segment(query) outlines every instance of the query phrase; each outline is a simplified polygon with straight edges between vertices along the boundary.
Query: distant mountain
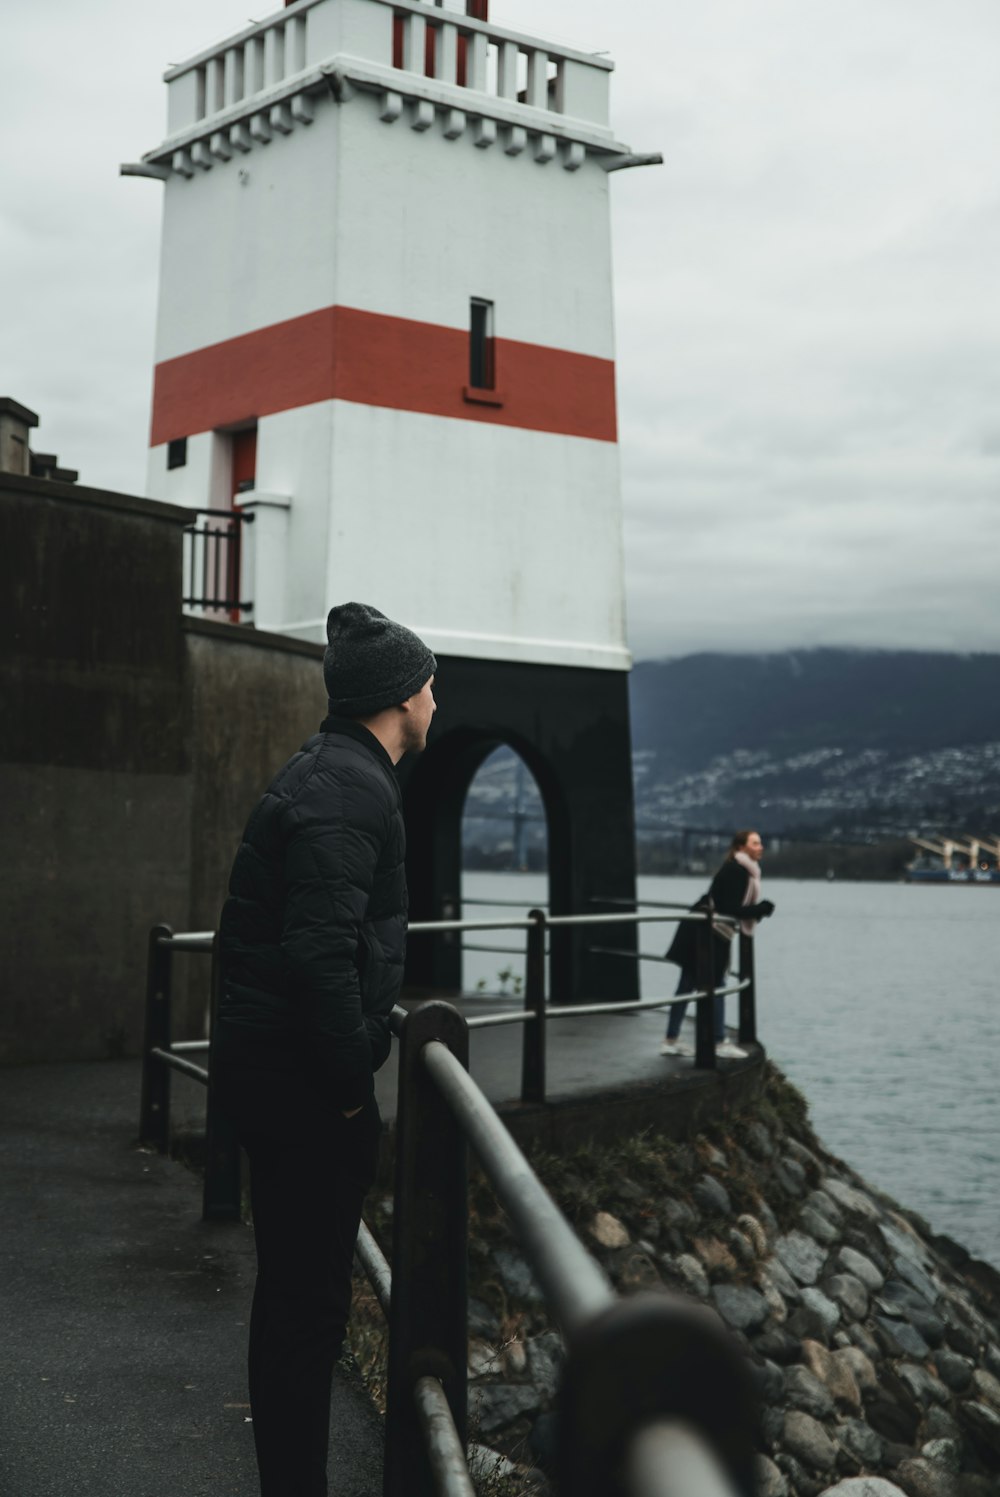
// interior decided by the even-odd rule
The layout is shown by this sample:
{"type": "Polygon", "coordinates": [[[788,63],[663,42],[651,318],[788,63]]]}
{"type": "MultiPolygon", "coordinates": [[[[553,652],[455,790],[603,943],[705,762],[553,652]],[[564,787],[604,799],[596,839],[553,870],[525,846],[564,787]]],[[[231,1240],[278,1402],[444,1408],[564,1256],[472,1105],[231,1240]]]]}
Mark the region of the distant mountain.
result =
{"type": "MultiPolygon", "coordinates": [[[[740,825],[756,824],[764,833],[869,843],[925,830],[1000,832],[1000,655],[818,649],[766,655],[706,654],[636,665],[630,683],[637,824],[641,839],[693,829],[724,831],[740,825]]],[[[501,750],[489,760],[474,783],[467,804],[467,839],[486,849],[519,844],[524,855],[542,850],[545,822],[533,782],[518,771],[511,751],[501,750]]]]}
{"type": "Polygon", "coordinates": [[[631,678],[632,727],[638,820],[644,825],[721,827],[754,822],[771,832],[794,831],[865,840],[938,825],[987,830],[1000,821],[1000,654],[957,655],[940,653],[819,649],[767,655],[706,654],[636,665],[631,678]]]}

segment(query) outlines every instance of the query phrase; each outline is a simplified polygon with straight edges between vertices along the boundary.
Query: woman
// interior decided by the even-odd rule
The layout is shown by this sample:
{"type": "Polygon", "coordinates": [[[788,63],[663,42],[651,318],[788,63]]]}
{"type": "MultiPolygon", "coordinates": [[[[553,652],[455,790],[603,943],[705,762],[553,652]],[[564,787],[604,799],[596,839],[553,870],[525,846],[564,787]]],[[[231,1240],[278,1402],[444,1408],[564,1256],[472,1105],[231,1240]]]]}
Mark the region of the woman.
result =
{"type": "MultiPolygon", "coordinates": [[[[742,830],[734,835],[725,861],[716,874],[708,892],[692,909],[701,911],[710,899],[717,913],[738,920],[744,934],[752,937],[757,921],[773,914],[775,907],[771,901],[760,899],[761,879],[760,862],[763,852],[762,838],[755,830],[742,830]]],[[[676,994],[681,995],[698,991],[697,968],[697,925],[691,921],[680,921],[666,957],[681,967],[676,994]]],[[[661,1053],[670,1056],[691,1056],[693,1048],[678,1037],[687,1005],[683,1002],[672,1005],[661,1053]]],[[[726,1058],[745,1058],[746,1052],[725,1038],[725,999],[716,995],[714,1002],[716,1054],[726,1058]]],[[[729,966],[731,936],[713,925],[713,965],[716,987],[726,987],[725,977],[729,966]]]]}

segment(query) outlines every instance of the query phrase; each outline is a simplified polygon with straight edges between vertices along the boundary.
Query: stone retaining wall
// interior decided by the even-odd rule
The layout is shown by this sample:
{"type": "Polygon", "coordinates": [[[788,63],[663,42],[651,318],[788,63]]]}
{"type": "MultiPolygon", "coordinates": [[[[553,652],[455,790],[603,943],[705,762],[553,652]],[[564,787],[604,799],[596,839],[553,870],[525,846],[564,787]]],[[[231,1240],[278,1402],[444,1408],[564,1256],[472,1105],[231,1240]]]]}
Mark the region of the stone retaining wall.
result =
{"type": "MultiPolygon", "coordinates": [[[[764,1099],[754,1112],[681,1145],[653,1136],[621,1149],[536,1161],[542,1176],[620,1290],[676,1291],[706,1304],[721,1316],[750,1358],[761,1401],[759,1497],[996,1497],[1000,1490],[1000,1275],[874,1189],[825,1150],[809,1129],[798,1094],[771,1067],[764,1099]]],[[[562,1356],[561,1340],[549,1323],[528,1267],[481,1184],[473,1190],[470,1410],[479,1439],[521,1464],[522,1492],[542,1490],[553,1443],[552,1403],[562,1356]]]]}

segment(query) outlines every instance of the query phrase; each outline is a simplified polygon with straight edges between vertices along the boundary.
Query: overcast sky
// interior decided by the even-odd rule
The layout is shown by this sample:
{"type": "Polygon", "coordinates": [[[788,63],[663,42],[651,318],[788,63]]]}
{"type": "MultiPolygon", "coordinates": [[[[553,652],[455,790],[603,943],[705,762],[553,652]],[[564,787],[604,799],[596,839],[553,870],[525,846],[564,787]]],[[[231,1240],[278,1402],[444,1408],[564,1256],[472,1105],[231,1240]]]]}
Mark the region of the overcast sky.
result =
{"type": "MultiPolygon", "coordinates": [[[[614,57],[613,125],[634,150],[662,150],[664,166],[619,173],[613,180],[619,387],[630,644],[640,658],[711,649],[765,650],[826,644],[997,650],[1000,520],[1000,7],[992,0],[646,0],[491,0],[492,20],[614,57]]],[[[141,493],[149,411],[161,190],[157,182],[119,179],[117,166],[159,143],[165,127],[163,69],[246,24],[247,0],[47,0],[9,9],[0,56],[0,116],[3,126],[0,208],[0,388],[42,414],[32,445],[58,454],[88,484],[141,493]]]]}

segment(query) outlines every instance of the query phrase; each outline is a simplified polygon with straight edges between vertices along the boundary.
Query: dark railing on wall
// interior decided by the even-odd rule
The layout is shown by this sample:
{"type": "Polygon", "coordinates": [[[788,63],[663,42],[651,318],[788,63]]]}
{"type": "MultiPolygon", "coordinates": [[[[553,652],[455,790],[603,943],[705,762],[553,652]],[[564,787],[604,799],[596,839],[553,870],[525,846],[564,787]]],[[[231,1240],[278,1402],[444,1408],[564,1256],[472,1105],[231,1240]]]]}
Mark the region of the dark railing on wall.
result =
{"type": "Polygon", "coordinates": [[[241,597],[241,566],[244,526],[253,523],[255,515],[239,510],[196,509],[191,512],[199,518],[184,529],[183,606],[208,613],[226,613],[234,623],[253,611],[253,601],[241,597]]]}
{"type": "MultiPolygon", "coordinates": [[[[465,1019],[453,1005],[436,999],[392,1013],[399,1054],[392,1268],[363,1222],[356,1250],[390,1324],[384,1497],[473,1497],[466,1459],[467,1267],[467,1150],[471,1147],[511,1222],[566,1345],[566,1362],[558,1399],[557,1480],[562,1497],[751,1497],[756,1409],[746,1365],[736,1345],[711,1313],[678,1298],[648,1294],[620,1300],[540,1182],[467,1067],[469,1029],[503,1023],[524,1023],[522,1094],[525,1101],[544,1101],[546,1020],[572,1014],[620,1012],[669,1004],[670,999],[550,1008],[545,1003],[546,930],[559,922],[598,925],[642,921],[695,920],[703,930],[698,1007],[698,1057],[706,1036],[713,1066],[711,921],[698,914],[551,916],[534,909],[526,920],[429,922],[410,926],[412,934],[511,929],[527,931],[525,1009],[465,1019]]],[[[205,1217],[240,1218],[240,1157],[235,1137],[213,1104],[211,1072],[189,1059],[188,1051],[211,1051],[211,1039],[174,1042],[171,1030],[172,968],[178,950],[212,957],[210,1034],[213,1028],[219,984],[214,932],[177,934],[160,924],[150,931],[140,1138],[165,1153],[169,1146],[170,1075],[175,1070],[207,1086],[205,1217]]],[[[753,1038],[753,966],[729,992],[740,992],[741,1039],[753,1038]]]]}

